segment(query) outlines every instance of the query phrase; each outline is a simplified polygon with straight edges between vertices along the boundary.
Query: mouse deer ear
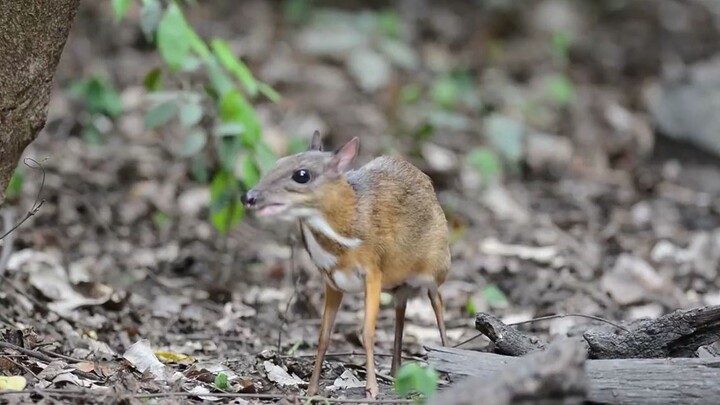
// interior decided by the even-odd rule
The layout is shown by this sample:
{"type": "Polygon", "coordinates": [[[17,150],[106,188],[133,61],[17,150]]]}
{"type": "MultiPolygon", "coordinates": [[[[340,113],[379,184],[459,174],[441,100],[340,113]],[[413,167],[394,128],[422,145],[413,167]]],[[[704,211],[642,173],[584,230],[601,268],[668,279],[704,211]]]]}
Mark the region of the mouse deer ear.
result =
{"type": "Polygon", "coordinates": [[[354,137],[337,151],[332,158],[330,162],[330,169],[336,174],[341,174],[347,171],[351,162],[353,161],[357,154],[359,147],[359,137],[354,137]]]}
{"type": "Polygon", "coordinates": [[[308,150],[309,151],[322,151],[323,149],[321,136],[318,130],[315,130],[312,137],[308,150]]]}

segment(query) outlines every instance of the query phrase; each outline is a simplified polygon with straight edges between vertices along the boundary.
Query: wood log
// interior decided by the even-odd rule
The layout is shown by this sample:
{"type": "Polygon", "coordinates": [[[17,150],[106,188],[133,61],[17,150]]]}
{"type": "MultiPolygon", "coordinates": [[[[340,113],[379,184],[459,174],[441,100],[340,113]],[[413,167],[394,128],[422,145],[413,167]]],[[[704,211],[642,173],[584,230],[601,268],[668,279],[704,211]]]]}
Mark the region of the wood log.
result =
{"type": "MultiPolygon", "coordinates": [[[[593,359],[585,361],[585,367],[589,388],[586,399],[593,403],[618,404],[720,404],[720,358],[669,358],[667,359],[593,359]]],[[[524,358],[443,347],[427,347],[429,364],[437,370],[458,377],[472,377],[473,384],[478,392],[482,389],[483,384],[490,384],[499,373],[525,369],[524,358]]],[[[483,404],[486,398],[482,398],[483,404]]]]}
{"type": "Polygon", "coordinates": [[[720,306],[708,306],[689,310],[678,310],[655,319],[645,319],[634,322],[629,325],[630,333],[622,332],[612,328],[597,328],[586,331],[583,336],[589,347],[589,354],[591,358],[605,359],[622,358],[695,357],[698,349],[702,346],[708,345],[720,339],[720,306]]]}
{"type": "Polygon", "coordinates": [[[457,405],[482,403],[486,405],[508,405],[528,402],[536,404],[545,402],[555,404],[581,404],[587,396],[588,387],[584,367],[587,352],[585,346],[576,341],[566,344],[559,343],[551,345],[547,350],[516,359],[517,363],[488,379],[484,377],[472,377],[452,386],[429,400],[427,404],[434,405],[459,404],[457,405]]]}
{"type": "MultiPolygon", "coordinates": [[[[597,327],[584,332],[582,336],[588,347],[588,354],[591,359],[687,357],[695,357],[699,348],[720,340],[720,306],[708,306],[689,310],[678,310],[655,319],[643,319],[624,325],[630,332],[611,326],[597,327]]],[[[505,324],[494,316],[486,313],[477,313],[476,318],[476,328],[495,343],[495,353],[518,356],[544,349],[544,346],[537,337],[526,335],[514,328],[505,324]]]]}

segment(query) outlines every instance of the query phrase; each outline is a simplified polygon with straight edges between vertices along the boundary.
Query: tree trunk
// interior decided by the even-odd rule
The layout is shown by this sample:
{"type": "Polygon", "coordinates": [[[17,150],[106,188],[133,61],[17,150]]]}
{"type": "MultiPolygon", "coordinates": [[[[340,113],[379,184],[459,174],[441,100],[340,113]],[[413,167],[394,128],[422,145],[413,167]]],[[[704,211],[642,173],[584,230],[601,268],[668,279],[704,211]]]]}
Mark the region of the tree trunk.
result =
{"type": "Polygon", "coordinates": [[[0,207],[4,203],[6,189],[10,178],[24,150],[37,136],[46,123],[48,103],[54,75],[79,4],[79,0],[0,0],[0,207]]]}

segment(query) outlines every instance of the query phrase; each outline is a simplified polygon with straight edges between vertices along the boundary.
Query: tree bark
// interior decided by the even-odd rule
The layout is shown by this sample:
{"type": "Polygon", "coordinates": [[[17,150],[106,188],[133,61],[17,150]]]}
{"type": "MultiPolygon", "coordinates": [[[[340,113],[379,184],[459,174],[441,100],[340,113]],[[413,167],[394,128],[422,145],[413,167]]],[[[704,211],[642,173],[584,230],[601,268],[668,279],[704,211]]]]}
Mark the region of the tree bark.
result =
{"type": "Polygon", "coordinates": [[[4,203],[6,189],[10,178],[24,150],[37,136],[46,123],[49,98],[55,72],[79,4],[79,0],[0,0],[0,207],[4,203]]]}

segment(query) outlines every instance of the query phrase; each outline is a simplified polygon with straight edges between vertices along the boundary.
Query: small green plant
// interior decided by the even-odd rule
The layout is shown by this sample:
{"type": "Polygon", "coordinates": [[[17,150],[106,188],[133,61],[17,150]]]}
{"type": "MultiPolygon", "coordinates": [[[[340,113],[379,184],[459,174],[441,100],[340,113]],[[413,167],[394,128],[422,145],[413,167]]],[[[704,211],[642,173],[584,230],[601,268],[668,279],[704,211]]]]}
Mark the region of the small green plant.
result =
{"type": "Polygon", "coordinates": [[[103,118],[112,119],[119,117],[123,111],[122,103],[119,94],[108,80],[103,76],[96,74],[88,78],[74,82],[69,89],[71,96],[84,104],[87,114],[82,123],[83,129],[83,137],[88,143],[97,144],[102,143],[104,139],[98,124],[103,118]]]}
{"type": "Polygon", "coordinates": [[[431,366],[423,366],[416,362],[405,363],[398,371],[394,383],[394,390],[401,396],[405,397],[414,393],[422,395],[424,397],[428,397],[434,394],[437,390],[438,386],[439,375],[431,366]]]}
{"type": "Polygon", "coordinates": [[[15,170],[8,184],[6,191],[6,197],[7,201],[14,201],[20,198],[23,189],[24,181],[24,171],[23,167],[19,165],[15,170]]]}
{"type": "MultiPolygon", "coordinates": [[[[210,208],[211,222],[220,233],[226,233],[244,217],[244,211],[240,199],[241,194],[255,184],[263,173],[277,160],[262,138],[262,129],[252,104],[261,96],[277,103],[282,97],[268,85],[256,79],[247,65],[235,55],[229,43],[219,37],[206,41],[199,36],[186,19],[178,1],[168,1],[165,6],[158,0],[141,0],[140,26],[148,41],[155,43],[165,66],[152,69],[145,77],[144,84],[155,102],[146,114],[144,122],[147,129],[159,128],[172,122],[177,122],[183,130],[184,141],[176,150],[179,156],[190,160],[190,171],[196,181],[210,182],[211,199],[210,208]],[[179,90],[165,88],[165,81],[179,84],[179,90]],[[217,161],[208,174],[208,157],[217,161]]],[[[130,0],[112,0],[117,20],[121,21],[132,5],[130,0]]]]}
{"type": "Polygon", "coordinates": [[[551,100],[560,106],[566,106],[573,101],[575,92],[573,83],[565,74],[557,74],[550,77],[547,84],[547,92],[551,100]]]}
{"type": "Polygon", "coordinates": [[[228,380],[227,374],[223,372],[219,372],[215,378],[214,380],[214,384],[216,388],[220,390],[224,390],[228,388],[229,385],[228,380]]]}
{"type": "Polygon", "coordinates": [[[496,153],[492,150],[487,148],[475,148],[469,152],[465,159],[468,165],[478,171],[482,177],[485,184],[491,183],[498,180],[502,176],[503,170],[502,164],[496,153]]]}
{"type": "Polygon", "coordinates": [[[504,307],[508,305],[508,299],[499,287],[494,284],[489,284],[483,288],[482,293],[483,298],[490,306],[495,307],[504,307]]]}

